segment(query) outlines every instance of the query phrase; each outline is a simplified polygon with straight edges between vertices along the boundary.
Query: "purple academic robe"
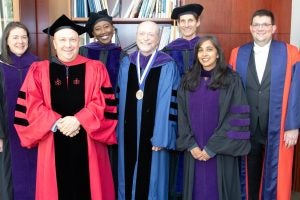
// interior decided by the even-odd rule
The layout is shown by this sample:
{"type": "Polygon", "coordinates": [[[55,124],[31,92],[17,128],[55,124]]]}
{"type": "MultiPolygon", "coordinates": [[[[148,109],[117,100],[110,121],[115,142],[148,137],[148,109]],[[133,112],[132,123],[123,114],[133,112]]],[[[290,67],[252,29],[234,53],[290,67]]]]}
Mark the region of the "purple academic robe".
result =
{"type": "MultiPolygon", "coordinates": [[[[207,87],[210,81],[210,73],[208,73],[208,77],[203,78],[200,83],[196,91],[190,93],[189,104],[191,124],[192,131],[195,133],[195,139],[200,148],[200,149],[204,149],[209,139],[212,135],[214,131],[218,124],[219,114],[219,90],[213,90],[207,87]]],[[[213,157],[207,161],[195,161],[194,181],[193,188],[193,199],[196,200],[205,199],[214,200],[218,200],[218,196],[217,171],[217,162],[216,157],[213,157]]]]}
{"type": "Polygon", "coordinates": [[[17,99],[19,90],[24,80],[28,70],[30,66],[34,61],[38,60],[37,56],[36,56],[28,52],[19,57],[14,54],[10,54],[12,61],[11,65],[0,64],[0,69],[3,73],[3,77],[4,93],[6,104],[5,111],[7,114],[6,118],[7,122],[7,129],[6,127],[9,143],[11,160],[12,176],[13,192],[14,200],[33,200],[35,197],[35,188],[36,170],[37,150],[36,148],[28,149],[21,147],[19,138],[14,127],[14,116],[16,104],[17,99]]]}
{"type": "Polygon", "coordinates": [[[195,58],[194,55],[194,49],[200,38],[201,37],[197,36],[196,37],[190,40],[188,40],[181,38],[176,39],[165,47],[164,47],[163,51],[168,54],[175,60],[179,70],[181,77],[185,72],[186,70],[190,68],[193,63],[195,58]]]}
{"type": "Polygon", "coordinates": [[[123,58],[128,55],[121,49],[121,47],[113,43],[105,45],[101,44],[98,42],[93,42],[81,47],[80,48],[80,54],[91,59],[95,60],[99,60],[104,63],[107,69],[113,88],[115,88],[116,83],[120,64],[121,64],[123,58]]]}

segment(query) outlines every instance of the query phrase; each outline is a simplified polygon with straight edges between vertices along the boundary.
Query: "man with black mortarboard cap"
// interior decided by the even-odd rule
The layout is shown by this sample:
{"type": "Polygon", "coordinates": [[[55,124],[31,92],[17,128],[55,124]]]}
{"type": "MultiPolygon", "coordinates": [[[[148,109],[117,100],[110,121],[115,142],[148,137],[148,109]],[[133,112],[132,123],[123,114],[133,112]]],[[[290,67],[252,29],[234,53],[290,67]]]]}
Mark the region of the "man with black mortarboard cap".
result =
{"type": "Polygon", "coordinates": [[[197,30],[200,25],[200,16],[204,8],[199,4],[188,4],[183,6],[174,8],[171,15],[172,19],[176,20],[182,37],[175,40],[166,46],[163,51],[167,53],[176,60],[181,76],[183,75],[186,70],[190,68],[193,63],[194,59],[194,48],[196,44],[200,38],[197,34],[197,30]]]}
{"type": "Polygon", "coordinates": [[[85,28],[76,24],[63,14],[49,27],[42,31],[53,36],[53,44],[56,54],[48,60],[33,63],[21,88],[16,106],[20,108],[15,113],[15,126],[21,141],[22,146],[30,148],[38,145],[38,158],[36,192],[36,199],[42,200],[50,198],[54,200],[61,199],[102,199],[115,200],[114,187],[107,149],[107,145],[116,143],[115,127],[117,122],[116,109],[115,105],[108,105],[104,102],[113,102],[115,99],[108,74],[103,64],[79,55],[79,35],[85,32],[85,28]]]}
{"type": "MultiPolygon", "coordinates": [[[[176,62],[178,68],[181,76],[191,67],[195,60],[194,53],[194,48],[198,42],[200,38],[197,34],[197,30],[200,25],[200,16],[203,10],[203,6],[199,4],[187,4],[173,9],[171,16],[172,19],[177,21],[177,24],[182,37],[175,40],[163,48],[163,51],[170,55],[176,62]]],[[[170,182],[170,195],[169,199],[176,199],[181,198],[183,189],[183,154],[175,152],[173,157],[171,157],[170,182]]]]}

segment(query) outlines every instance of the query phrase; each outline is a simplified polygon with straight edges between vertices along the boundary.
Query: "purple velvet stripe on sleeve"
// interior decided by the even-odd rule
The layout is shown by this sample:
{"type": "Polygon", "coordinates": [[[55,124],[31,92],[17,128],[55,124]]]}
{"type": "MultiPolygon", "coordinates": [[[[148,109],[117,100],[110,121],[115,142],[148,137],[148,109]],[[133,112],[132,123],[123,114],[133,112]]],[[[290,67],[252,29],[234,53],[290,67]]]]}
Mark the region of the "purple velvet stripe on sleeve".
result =
{"type": "Polygon", "coordinates": [[[233,131],[229,131],[226,133],[228,138],[233,139],[249,139],[250,137],[250,132],[248,131],[243,132],[233,131]]]}
{"type": "Polygon", "coordinates": [[[234,114],[247,113],[251,112],[250,111],[250,107],[247,105],[241,105],[237,106],[233,106],[230,108],[230,112],[234,114]]]}
{"type": "Polygon", "coordinates": [[[230,125],[233,126],[249,126],[250,124],[250,120],[249,118],[245,118],[243,119],[231,119],[230,121],[230,125]]]}

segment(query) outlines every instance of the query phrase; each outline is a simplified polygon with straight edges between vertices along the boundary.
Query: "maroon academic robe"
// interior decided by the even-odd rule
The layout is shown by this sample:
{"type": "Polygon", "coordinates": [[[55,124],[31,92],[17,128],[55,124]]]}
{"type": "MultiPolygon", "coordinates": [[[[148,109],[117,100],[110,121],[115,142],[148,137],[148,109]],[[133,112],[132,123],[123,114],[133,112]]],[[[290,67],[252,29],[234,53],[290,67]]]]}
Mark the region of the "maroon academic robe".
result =
{"type": "MultiPolygon", "coordinates": [[[[15,115],[15,126],[21,141],[22,146],[30,148],[38,144],[38,160],[36,190],[36,200],[58,200],[55,157],[54,134],[51,129],[55,123],[61,116],[51,108],[51,101],[49,71],[50,62],[46,61],[37,62],[33,63],[22,86],[17,103],[21,109],[17,109],[15,115]]],[[[114,101],[116,97],[111,93],[107,92],[111,86],[108,75],[104,65],[97,61],[94,61],[78,55],[75,60],[70,63],[63,63],[69,67],[75,67],[85,63],[85,106],[74,116],[79,120],[82,129],[86,130],[88,150],[88,160],[91,197],[94,200],[114,200],[114,188],[107,148],[107,144],[116,144],[115,128],[117,121],[110,119],[104,114],[111,113],[116,113],[116,107],[111,105],[106,105],[107,100],[114,101]]]]}

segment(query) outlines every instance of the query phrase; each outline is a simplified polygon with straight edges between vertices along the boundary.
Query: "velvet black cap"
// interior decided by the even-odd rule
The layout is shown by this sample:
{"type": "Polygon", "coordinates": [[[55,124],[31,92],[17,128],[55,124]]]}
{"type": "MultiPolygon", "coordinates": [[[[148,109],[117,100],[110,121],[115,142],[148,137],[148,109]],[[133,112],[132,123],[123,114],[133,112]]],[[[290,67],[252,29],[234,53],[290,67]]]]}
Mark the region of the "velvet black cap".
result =
{"type": "Polygon", "coordinates": [[[107,21],[111,23],[112,25],[112,17],[108,15],[107,10],[108,9],[104,9],[104,10],[97,12],[98,13],[91,12],[88,20],[85,26],[86,30],[87,28],[87,33],[89,34],[90,38],[92,38],[94,37],[92,33],[93,31],[94,26],[97,22],[102,21],[107,21]]]}
{"type": "Polygon", "coordinates": [[[184,14],[193,13],[194,13],[198,16],[200,16],[203,10],[203,6],[199,4],[188,4],[186,5],[174,8],[172,12],[171,17],[173,19],[179,19],[180,16],[184,14]]]}
{"type": "Polygon", "coordinates": [[[57,32],[59,30],[67,28],[72,29],[78,33],[78,35],[80,35],[86,32],[86,28],[82,26],[76,24],[66,16],[64,15],[63,15],[57,19],[51,26],[43,30],[43,32],[52,36],[54,36],[55,32],[57,32]]]}

